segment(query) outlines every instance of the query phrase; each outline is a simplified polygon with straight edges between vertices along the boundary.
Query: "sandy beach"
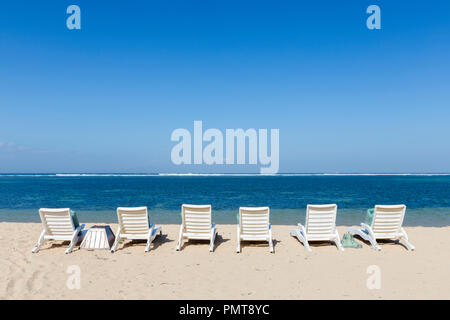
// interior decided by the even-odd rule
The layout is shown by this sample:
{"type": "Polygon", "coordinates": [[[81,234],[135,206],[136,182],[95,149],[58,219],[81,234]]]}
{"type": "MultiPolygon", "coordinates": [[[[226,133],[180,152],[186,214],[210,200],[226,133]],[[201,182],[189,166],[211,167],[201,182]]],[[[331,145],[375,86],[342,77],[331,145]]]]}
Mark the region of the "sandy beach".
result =
{"type": "MultiPolygon", "coordinates": [[[[450,299],[450,227],[406,227],[411,242],[416,246],[416,251],[409,252],[403,245],[392,242],[381,243],[382,249],[379,253],[360,240],[363,245],[362,249],[347,249],[343,253],[330,243],[313,244],[309,254],[296,238],[289,236],[290,226],[274,225],[275,254],[270,254],[267,244],[244,244],[241,253],[236,254],[236,227],[232,225],[219,225],[215,251],[210,254],[207,242],[187,242],[178,253],[175,248],[179,225],[163,225],[163,235],[156,238],[150,252],[145,253],[143,242],[124,242],[117,252],[80,250],[78,245],[72,254],[64,254],[67,243],[47,242],[38,253],[32,255],[31,250],[41,232],[41,225],[37,223],[11,223],[1,222],[0,227],[0,299],[450,299]],[[381,275],[380,289],[368,289],[366,282],[371,275],[367,273],[368,266],[378,266],[381,275]],[[68,289],[67,282],[72,266],[80,267],[81,289],[68,289]]],[[[346,230],[342,225],[339,230],[341,236],[346,230]]],[[[110,225],[115,233],[118,225],[110,225]]]]}

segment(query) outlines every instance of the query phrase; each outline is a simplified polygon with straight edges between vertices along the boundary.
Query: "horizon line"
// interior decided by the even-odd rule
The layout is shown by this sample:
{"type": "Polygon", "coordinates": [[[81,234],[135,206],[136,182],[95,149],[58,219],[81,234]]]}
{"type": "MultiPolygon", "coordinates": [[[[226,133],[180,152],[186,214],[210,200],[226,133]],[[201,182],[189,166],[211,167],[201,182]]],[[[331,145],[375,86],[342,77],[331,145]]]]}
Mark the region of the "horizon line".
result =
{"type": "Polygon", "coordinates": [[[40,173],[31,173],[22,172],[18,173],[0,173],[0,176],[45,176],[68,177],[76,177],[111,176],[184,176],[449,176],[450,172],[403,172],[405,173],[397,172],[367,173],[359,172],[327,173],[328,172],[312,173],[278,173],[272,174],[250,173],[148,173],[142,172],[130,173],[98,172],[74,173],[50,173],[46,172],[40,173]]]}

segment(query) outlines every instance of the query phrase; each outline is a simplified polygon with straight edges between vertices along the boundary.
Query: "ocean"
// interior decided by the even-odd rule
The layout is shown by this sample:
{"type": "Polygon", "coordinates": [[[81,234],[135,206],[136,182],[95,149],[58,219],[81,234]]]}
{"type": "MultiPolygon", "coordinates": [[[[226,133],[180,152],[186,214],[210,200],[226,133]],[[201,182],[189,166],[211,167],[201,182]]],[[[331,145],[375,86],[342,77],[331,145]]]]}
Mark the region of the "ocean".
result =
{"type": "Polygon", "coordinates": [[[304,223],[306,204],[317,204],[336,203],[338,207],[337,225],[356,225],[363,221],[367,210],[377,204],[406,204],[407,208],[404,225],[409,226],[450,226],[450,175],[403,174],[399,175],[369,175],[281,174],[273,176],[253,175],[218,175],[98,174],[1,174],[0,179],[0,221],[21,222],[39,222],[38,209],[42,207],[69,207],[77,212],[80,222],[98,222],[109,223],[118,222],[115,210],[118,206],[147,206],[153,222],[163,224],[177,224],[181,222],[180,206],[184,203],[193,204],[211,204],[213,211],[213,221],[219,224],[236,224],[236,215],[240,206],[269,206],[271,210],[271,223],[289,225],[304,223]]]}

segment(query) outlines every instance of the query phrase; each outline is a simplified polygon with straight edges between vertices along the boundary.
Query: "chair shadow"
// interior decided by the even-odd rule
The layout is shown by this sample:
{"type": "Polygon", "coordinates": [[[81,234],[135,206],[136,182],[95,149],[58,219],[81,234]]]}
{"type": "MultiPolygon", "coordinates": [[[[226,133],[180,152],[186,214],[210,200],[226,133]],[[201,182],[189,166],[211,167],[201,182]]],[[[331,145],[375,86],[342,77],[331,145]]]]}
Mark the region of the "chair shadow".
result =
{"type": "MultiPolygon", "coordinates": [[[[401,246],[407,250],[409,249],[402,243],[398,240],[384,239],[377,239],[377,242],[380,246],[381,248],[381,245],[392,245],[396,244],[401,246]]],[[[354,238],[356,238],[362,242],[370,247],[371,247],[371,245],[370,241],[365,240],[361,237],[355,233],[354,238]]]]}
{"type": "MultiPolygon", "coordinates": [[[[242,252],[243,247],[265,247],[269,248],[269,246],[268,242],[260,241],[241,241],[240,246],[242,252]]],[[[278,242],[282,242],[281,241],[274,239],[272,239],[273,244],[274,252],[275,253],[276,246],[278,242]]]]}
{"type": "MultiPolygon", "coordinates": [[[[56,242],[48,243],[49,242],[43,244],[39,250],[39,251],[43,251],[51,249],[62,248],[66,249],[69,247],[70,243],[70,241],[62,241],[64,242],[60,242],[54,243],[56,242]],[[46,245],[47,245],[47,247],[43,247],[46,245]]],[[[74,247],[75,250],[78,247],[74,247]]]]}
{"type": "MultiPolygon", "coordinates": [[[[50,242],[51,240],[49,241],[45,241],[41,247],[40,246],[39,251],[44,251],[48,250],[61,248],[66,249],[69,247],[70,243],[70,241],[66,241],[50,242]]],[[[80,241],[73,247],[72,252],[72,253],[76,251],[81,250],[80,245],[81,245],[81,241],[80,241]]]]}
{"type": "MultiPolygon", "coordinates": [[[[166,243],[169,243],[175,241],[170,239],[169,239],[166,234],[159,235],[159,233],[152,242],[152,244],[150,248],[150,251],[157,249],[157,248],[166,243]]],[[[145,247],[147,243],[147,240],[143,239],[138,239],[140,240],[134,240],[128,241],[123,243],[122,248],[118,248],[119,250],[134,246],[140,246],[145,247]]]]}
{"type": "MultiPolygon", "coordinates": [[[[186,240],[188,239],[183,239],[182,245],[180,249],[180,251],[186,248],[186,247],[193,246],[208,245],[209,247],[210,241],[211,240],[200,240],[194,239],[186,240]]],[[[214,246],[214,251],[221,245],[227,242],[231,240],[229,239],[224,238],[219,234],[217,234],[215,239],[214,246]]]]}
{"type": "Polygon", "coordinates": [[[222,236],[218,234],[217,236],[216,234],[216,238],[214,244],[214,250],[218,248],[218,247],[224,243],[225,243],[231,240],[232,239],[227,239],[222,237],[222,236]]]}
{"type": "Polygon", "coordinates": [[[311,248],[317,248],[322,247],[335,246],[336,248],[336,243],[333,241],[329,241],[325,240],[323,241],[310,241],[309,244],[311,248]]]}
{"type": "MultiPolygon", "coordinates": [[[[210,242],[210,240],[201,240],[193,239],[187,240],[189,239],[183,239],[182,246],[181,246],[179,251],[181,251],[190,246],[209,246],[210,242]]],[[[216,239],[217,241],[217,236],[216,239]]]]}
{"type": "Polygon", "coordinates": [[[167,243],[173,242],[176,240],[169,239],[167,234],[163,234],[156,236],[156,237],[152,243],[151,251],[156,249],[162,245],[166,244],[167,243]]]}
{"type": "MultiPolygon", "coordinates": [[[[311,249],[316,248],[322,247],[333,246],[337,247],[335,241],[331,241],[326,240],[322,241],[309,241],[308,243],[311,249]]],[[[294,237],[301,246],[305,247],[303,243],[296,237],[294,237]]]]}

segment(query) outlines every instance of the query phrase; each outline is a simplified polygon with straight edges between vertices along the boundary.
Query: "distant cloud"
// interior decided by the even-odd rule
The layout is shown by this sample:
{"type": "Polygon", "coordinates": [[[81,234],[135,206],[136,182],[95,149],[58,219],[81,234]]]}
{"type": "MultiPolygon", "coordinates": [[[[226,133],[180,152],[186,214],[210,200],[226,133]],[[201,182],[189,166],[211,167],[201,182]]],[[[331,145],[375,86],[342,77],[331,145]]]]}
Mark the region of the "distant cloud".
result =
{"type": "MultiPolygon", "coordinates": [[[[39,155],[40,154],[64,154],[65,152],[60,150],[48,149],[43,149],[32,147],[25,146],[16,144],[15,142],[10,142],[0,141],[0,153],[15,153],[20,152],[39,155]]],[[[71,152],[72,155],[80,154],[80,152],[72,151],[71,152]]],[[[25,154],[21,154],[22,156],[25,154]]]]}
{"type": "Polygon", "coordinates": [[[24,146],[18,145],[13,142],[8,142],[0,141],[0,151],[14,152],[15,151],[25,151],[29,149],[29,148],[24,146]]]}

